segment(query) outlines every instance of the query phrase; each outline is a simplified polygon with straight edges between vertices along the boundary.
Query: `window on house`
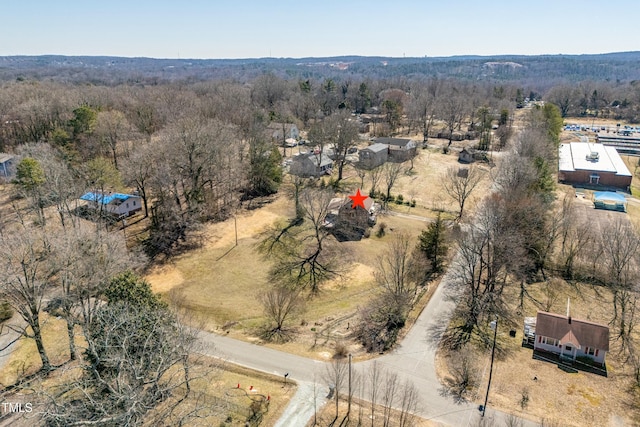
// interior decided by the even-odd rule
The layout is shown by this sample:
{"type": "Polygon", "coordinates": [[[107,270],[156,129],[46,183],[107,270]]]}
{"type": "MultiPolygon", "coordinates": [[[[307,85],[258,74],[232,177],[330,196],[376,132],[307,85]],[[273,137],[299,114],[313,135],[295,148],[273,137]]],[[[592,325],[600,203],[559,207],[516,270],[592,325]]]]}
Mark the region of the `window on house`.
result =
{"type": "Polygon", "coordinates": [[[567,351],[572,351],[572,346],[568,345],[566,345],[565,348],[567,351]]]}
{"type": "Polygon", "coordinates": [[[586,346],[585,352],[587,355],[594,356],[595,354],[595,348],[587,347],[586,346]]]}
{"type": "Polygon", "coordinates": [[[542,342],[544,344],[555,346],[558,344],[558,340],[548,337],[543,337],[542,342]]]}
{"type": "Polygon", "coordinates": [[[133,206],[136,206],[136,202],[135,199],[133,202],[133,206]]]}
{"type": "Polygon", "coordinates": [[[129,204],[127,201],[126,206],[127,210],[129,208],[129,204]]]}

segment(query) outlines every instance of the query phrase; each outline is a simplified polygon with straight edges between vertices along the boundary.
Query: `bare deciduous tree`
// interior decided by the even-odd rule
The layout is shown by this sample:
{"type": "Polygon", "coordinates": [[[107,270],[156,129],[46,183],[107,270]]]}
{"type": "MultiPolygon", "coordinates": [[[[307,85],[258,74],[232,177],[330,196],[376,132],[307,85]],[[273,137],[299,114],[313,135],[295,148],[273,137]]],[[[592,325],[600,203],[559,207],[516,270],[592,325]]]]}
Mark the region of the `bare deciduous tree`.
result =
{"type": "Polygon", "coordinates": [[[266,255],[276,259],[270,273],[273,278],[284,283],[309,289],[313,294],[317,293],[322,282],[339,274],[341,262],[339,255],[341,249],[329,239],[329,235],[323,226],[333,193],[327,190],[321,190],[306,188],[299,192],[299,207],[304,222],[295,221],[283,227],[279,227],[267,233],[267,237],[262,241],[260,248],[266,255]]]}
{"type": "Polygon", "coordinates": [[[400,397],[400,414],[398,422],[400,427],[409,427],[414,425],[415,416],[414,414],[418,408],[418,402],[420,394],[418,389],[410,380],[406,380],[401,386],[400,397]]]}
{"type": "Polygon", "coordinates": [[[42,416],[49,425],[140,425],[144,422],[150,422],[155,425],[165,425],[179,421],[180,406],[192,394],[191,383],[194,378],[190,357],[195,341],[194,331],[181,326],[168,310],[143,306],[134,306],[129,303],[119,302],[101,306],[87,330],[86,367],[82,376],[76,380],[56,385],[53,390],[46,390],[48,401],[42,416]]]}
{"type": "Polygon", "coordinates": [[[383,413],[383,427],[389,427],[391,420],[392,411],[396,403],[397,392],[400,385],[399,383],[398,376],[395,372],[387,371],[383,381],[384,385],[382,397],[383,413]]]}
{"type": "Polygon", "coordinates": [[[482,179],[482,171],[476,167],[470,166],[465,172],[461,172],[457,167],[449,167],[442,178],[443,186],[445,191],[458,205],[457,221],[462,218],[465,204],[470,196],[482,179]]]}
{"type": "Polygon", "coordinates": [[[263,335],[267,340],[286,341],[290,332],[286,326],[286,323],[297,314],[303,310],[304,302],[300,294],[300,289],[283,286],[274,286],[259,297],[266,316],[269,320],[271,324],[266,325],[263,335]]]}
{"type": "Polygon", "coordinates": [[[50,261],[52,254],[52,249],[49,241],[43,230],[22,228],[10,234],[4,233],[0,234],[0,267],[4,273],[4,278],[0,284],[0,297],[9,303],[25,322],[27,326],[8,325],[9,328],[24,337],[34,340],[41,360],[43,372],[51,369],[51,363],[44,345],[42,334],[41,312],[47,291],[50,285],[49,281],[54,276],[55,272],[50,261]]]}
{"type": "Polygon", "coordinates": [[[347,378],[348,374],[348,365],[344,359],[334,359],[327,367],[325,374],[325,377],[331,388],[332,386],[334,391],[335,411],[335,419],[337,419],[339,415],[339,396],[348,380],[347,378]]]}
{"type": "Polygon", "coordinates": [[[385,184],[385,190],[386,194],[385,201],[385,207],[387,206],[391,193],[391,191],[395,184],[397,180],[403,171],[402,163],[386,162],[382,167],[382,173],[385,184]]]}
{"type": "Polygon", "coordinates": [[[379,166],[374,168],[369,171],[369,176],[371,183],[370,195],[374,195],[376,194],[378,185],[383,175],[383,170],[382,166],[379,166]]]}

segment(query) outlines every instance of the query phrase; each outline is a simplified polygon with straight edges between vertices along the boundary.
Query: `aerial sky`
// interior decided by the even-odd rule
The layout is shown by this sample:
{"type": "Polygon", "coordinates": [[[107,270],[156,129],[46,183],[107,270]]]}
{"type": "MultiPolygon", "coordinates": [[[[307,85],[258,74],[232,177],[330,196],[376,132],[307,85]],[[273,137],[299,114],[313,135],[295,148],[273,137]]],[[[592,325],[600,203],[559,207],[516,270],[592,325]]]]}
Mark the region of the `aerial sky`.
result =
{"type": "Polygon", "coordinates": [[[631,51],[640,50],[640,2],[636,0],[383,0],[322,0],[313,2],[300,0],[17,0],[0,2],[0,55],[40,55],[45,54],[171,58],[205,58],[318,57],[350,55],[402,57],[520,54],[580,54],[631,51]]]}

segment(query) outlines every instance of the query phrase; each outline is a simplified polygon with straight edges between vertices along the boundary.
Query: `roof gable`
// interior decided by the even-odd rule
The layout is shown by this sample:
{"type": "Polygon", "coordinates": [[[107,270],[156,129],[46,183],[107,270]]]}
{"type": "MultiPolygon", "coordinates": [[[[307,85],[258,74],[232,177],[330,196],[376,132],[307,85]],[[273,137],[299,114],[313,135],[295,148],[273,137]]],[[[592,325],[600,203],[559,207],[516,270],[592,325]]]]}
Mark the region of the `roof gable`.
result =
{"type": "Polygon", "coordinates": [[[536,335],[553,338],[559,340],[563,345],[571,343],[579,349],[581,346],[597,348],[602,350],[609,351],[609,328],[603,325],[547,312],[538,312],[536,322],[536,335]]]}
{"type": "Polygon", "coordinates": [[[411,139],[401,138],[396,138],[383,137],[379,138],[376,138],[374,142],[384,144],[391,145],[401,147],[405,147],[409,145],[411,145],[412,140],[411,139]]]}

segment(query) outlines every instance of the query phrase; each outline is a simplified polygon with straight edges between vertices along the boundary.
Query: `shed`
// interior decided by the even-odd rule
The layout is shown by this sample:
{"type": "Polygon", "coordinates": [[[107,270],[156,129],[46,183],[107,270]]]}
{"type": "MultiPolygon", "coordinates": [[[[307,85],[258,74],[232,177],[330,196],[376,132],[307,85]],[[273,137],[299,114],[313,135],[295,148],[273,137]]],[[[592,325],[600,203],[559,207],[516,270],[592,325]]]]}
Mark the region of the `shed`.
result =
{"type": "Polygon", "coordinates": [[[464,163],[471,163],[475,162],[475,158],[474,156],[475,150],[468,148],[463,148],[459,155],[459,162],[464,163]]]}
{"type": "Polygon", "coordinates": [[[624,195],[614,192],[605,191],[601,192],[594,192],[594,207],[597,209],[613,210],[617,211],[626,212],[627,201],[624,195]]]}

